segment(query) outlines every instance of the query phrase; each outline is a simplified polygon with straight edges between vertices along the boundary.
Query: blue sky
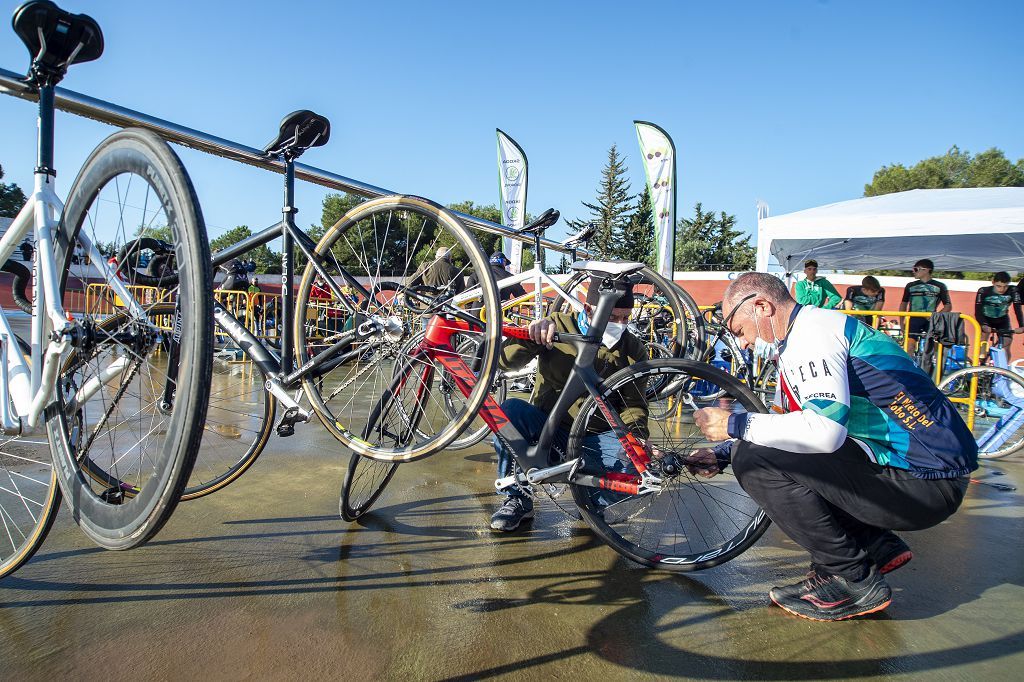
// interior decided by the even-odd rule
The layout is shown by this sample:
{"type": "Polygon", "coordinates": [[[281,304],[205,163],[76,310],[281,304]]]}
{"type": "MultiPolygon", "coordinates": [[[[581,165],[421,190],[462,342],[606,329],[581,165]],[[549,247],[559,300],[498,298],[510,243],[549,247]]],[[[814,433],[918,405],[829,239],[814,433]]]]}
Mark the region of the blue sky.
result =
{"type": "MultiPolygon", "coordinates": [[[[64,8],[93,15],[103,27],[107,49],[100,61],[73,67],[63,86],[242,143],[260,146],[272,139],[281,116],[298,108],[310,108],[332,119],[332,142],[303,156],[305,163],[397,191],[420,194],[444,203],[469,199],[484,204],[498,202],[495,127],[503,128],[523,146],[530,159],[528,210],[536,214],[553,205],[569,218],[585,214],[580,201],[592,201],[609,146],[615,142],[626,157],[634,192],[644,183],[632,120],[655,121],[673,135],[678,151],[679,215],[691,215],[694,203],[735,214],[748,232],[756,226],[755,200],[768,201],[773,215],[860,196],[875,169],[892,162],[912,163],[956,145],[975,153],[996,145],[1014,160],[1024,156],[1024,8],[1020,2],[724,2],[720,3],[532,2],[194,2],[59,1],[64,8]],[[515,17],[503,17],[501,7],[520,7],[515,17]]],[[[188,150],[179,150],[197,186],[210,232],[214,236],[242,223],[261,228],[280,216],[280,176],[188,150]]],[[[29,189],[34,155],[34,108],[28,102],[0,96],[1,160],[8,181],[29,189]]],[[[66,114],[57,114],[59,186],[66,190],[83,158],[112,128],[66,114]]],[[[21,73],[27,65],[27,53],[4,19],[0,66],[21,73]]],[[[324,189],[299,183],[300,224],[318,222],[324,189]]],[[[18,3],[3,2],[8,17],[18,3]]],[[[565,234],[561,222],[551,236],[565,234]]]]}

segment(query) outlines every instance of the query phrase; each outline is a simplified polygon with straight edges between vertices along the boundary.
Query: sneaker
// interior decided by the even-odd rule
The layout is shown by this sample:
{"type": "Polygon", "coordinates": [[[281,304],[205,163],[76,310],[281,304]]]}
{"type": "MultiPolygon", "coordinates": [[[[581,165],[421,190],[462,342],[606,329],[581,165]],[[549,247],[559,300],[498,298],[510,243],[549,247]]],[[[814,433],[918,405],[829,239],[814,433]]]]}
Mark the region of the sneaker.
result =
{"type": "Polygon", "coordinates": [[[528,498],[518,497],[508,497],[502,505],[491,517],[490,528],[497,531],[510,532],[518,528],[522,521],[534,517],[533,501],[528,498]]]}
{"type": "Polygon", "coordinates": [[[891,589],[876,569],[872,568],[868,576],[859,582],[849,581],[841,577],[812,571],[802,583],[770,590],[769,596],[774,603],[793,615],[816,621],[832,621],[843,620],[876,612],[886,608],[891,602],[892,596],[891,589]]]}
{"type": "Polygon", "coordinates": [[[884,575],[897,569],[909,562],[914,557],[908,545],[892,531],[886,531],[867,547],[865,549],[869,557],[878,569],[879,573],[884,575]]]}

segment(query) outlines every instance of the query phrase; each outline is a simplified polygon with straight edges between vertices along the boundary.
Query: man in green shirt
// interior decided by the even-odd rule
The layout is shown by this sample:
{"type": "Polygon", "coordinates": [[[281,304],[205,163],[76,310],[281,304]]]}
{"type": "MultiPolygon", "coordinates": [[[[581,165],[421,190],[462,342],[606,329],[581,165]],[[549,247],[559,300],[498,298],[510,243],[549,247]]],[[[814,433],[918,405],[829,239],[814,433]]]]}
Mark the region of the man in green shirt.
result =
{"type": "Polygon", "coordinates": [[[826,309],[834,309],[838,307],[842,299],[835,288],[827,279],[817,276],[818,265],[816,260],[807,260],[804,267],[805,279],[797,282],[795,289],[795,298],[797,303],[826,309]]]}

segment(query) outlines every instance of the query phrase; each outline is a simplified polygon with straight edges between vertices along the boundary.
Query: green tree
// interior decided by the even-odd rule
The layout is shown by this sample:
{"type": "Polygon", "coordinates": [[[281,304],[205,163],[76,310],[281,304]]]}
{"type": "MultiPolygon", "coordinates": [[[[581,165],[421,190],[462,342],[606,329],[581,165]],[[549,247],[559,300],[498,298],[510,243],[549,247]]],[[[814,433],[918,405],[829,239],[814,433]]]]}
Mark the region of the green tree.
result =
{"type": "Polygon", "coordinates": [[[622,233],[619,242],[621,246],[619,257],[629,261],[643,262],[654,267],[656,261],[654,212],[650,197],[649,188],[645,185],[643,192],[638,197],[636,207],[622,233]]]}
{"type": "Polygon", "coordinates": [[[754,267],[756,260],[756,250],[750,243],[750,235],[744,235],[742,231],[736,227],[736,217],[722,211],[717,216],[711,211],[704,212],[702,205],[699,201],[695,206],[695,214],[693,218],[683,218],[678,224],[675,254],[675,268],[681,270],[699,270],[711,266],[727,265],[737,270],[748,270],[754,267]]]}
{"type": "MultiPolygon", "coordinates": [[[[259,274],[280,273],[282,269],[282,257],[280,253],[270,249],[269,245],[265,244],[250,251],[241,257],[254,260],[255,266],[255,272],[259,274]]],[[[252,232],[246,225],[240,225],[210,241],[211,252],[217,252],[235,244],[251,236],[252,232]]]]}
{"type": "Polygon", "coordinates": [[[874,196],[914,189],[939,189],[948,188],[1024,186],[1024,158],[1013,164],[998,148],[992,148],[974,156],[954,146],[943,155],[922,160],[909,169],[901,164],[885,166],[875,172],[871,183],[864,185],[864,196],[874,196]]]}
{"type": "Polygon", "coordinates": [[[602,171],[602,175],[597,191],[596,203],[580,202],[590,211],[590,217],[566,222],[569,228],[577,232],[591,222],[596,223],[597,229],[595,234],[586,246],[596,258],[603,259],[620,257],[623,249],[621,238],[629,223],[633,209],[632,201],[633,196],[629,194],[630,186],[626,178],[627,168],[614,143],[608,151],[608,161],[602,171]]]}
{"type": "MultiPolygon", "coordinates": [[[[26,196],[17,184],[13,183],[8,184],[4,183],[0,183],[0,217],[5,217],[14,218],[27,201],[26,196]]],[[[1,165],[0,166],[0,181],[5,176],[1,165]]]]}

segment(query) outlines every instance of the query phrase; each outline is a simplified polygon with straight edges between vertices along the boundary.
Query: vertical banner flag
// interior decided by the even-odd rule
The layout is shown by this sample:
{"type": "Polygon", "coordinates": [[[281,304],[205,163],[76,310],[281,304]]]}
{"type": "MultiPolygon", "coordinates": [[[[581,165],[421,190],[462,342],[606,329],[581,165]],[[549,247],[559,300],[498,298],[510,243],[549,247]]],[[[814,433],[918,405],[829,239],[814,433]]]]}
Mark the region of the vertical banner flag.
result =
{"type": "Polygon", "coordinates": [[[634,121],[636,128],[654,214],[657,250],[656,270],[664,276],[672,280],[674,273],[675,220],[676,210],[676,182],[675,147],[669,135],[657,125],[642,121],[634,121]]]}
{"type": "MultiPolygon", "coordinates": [[[[501,130],[497,128],[499,183],[501,200],[502,224],[510,229],[519,229],[525,226],[527,187],[527,158],[521,147],[501,130]]],[[[522,269],[522,252],[523,242],[505,237],[503,241],[503,251],[511,260],[511,271],[517,275],[522,269]]]]}

